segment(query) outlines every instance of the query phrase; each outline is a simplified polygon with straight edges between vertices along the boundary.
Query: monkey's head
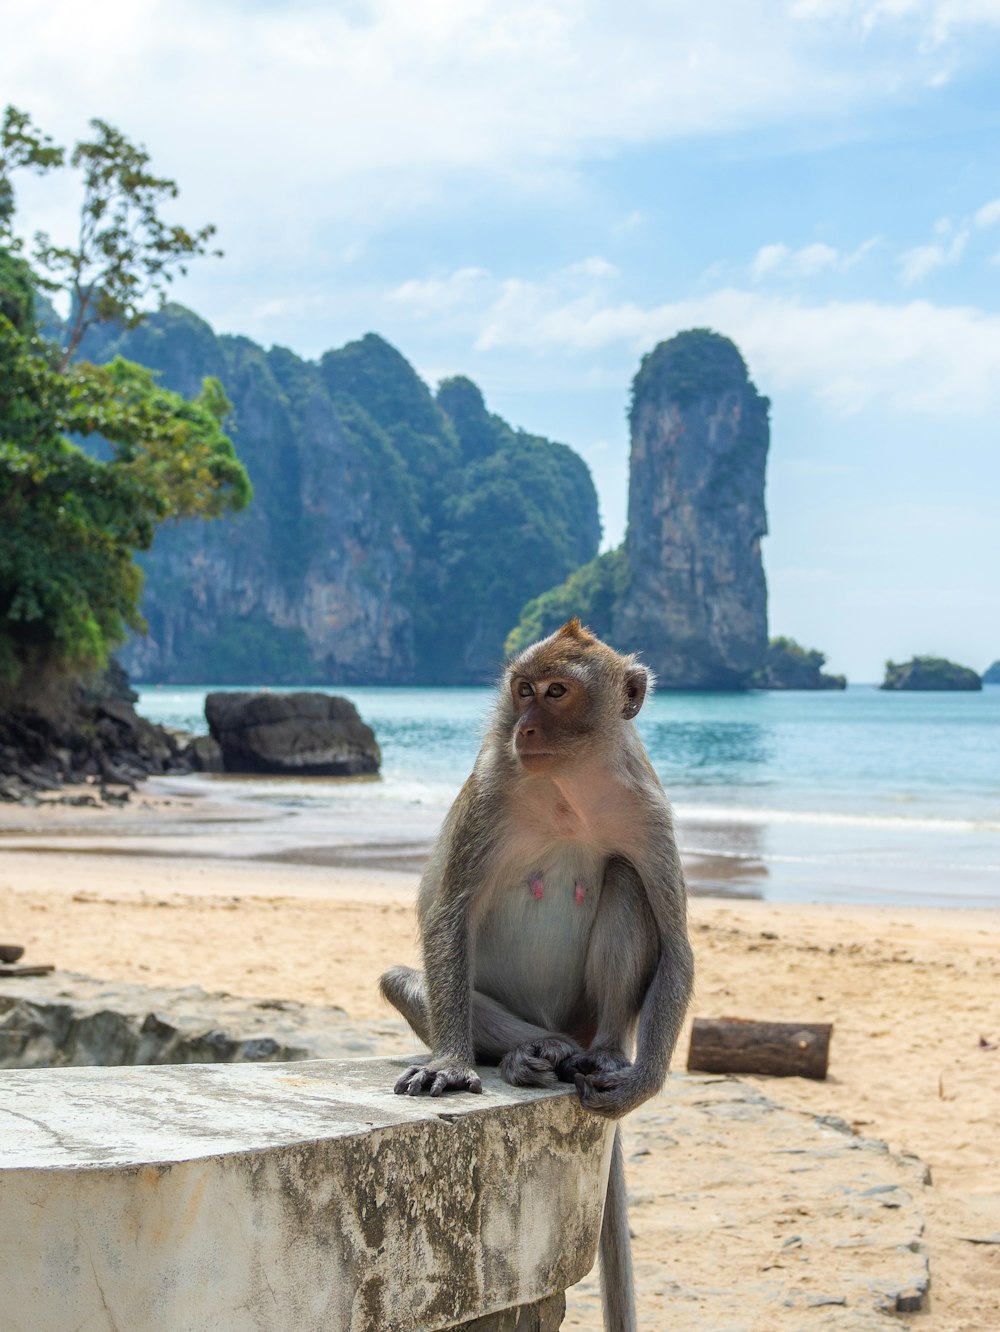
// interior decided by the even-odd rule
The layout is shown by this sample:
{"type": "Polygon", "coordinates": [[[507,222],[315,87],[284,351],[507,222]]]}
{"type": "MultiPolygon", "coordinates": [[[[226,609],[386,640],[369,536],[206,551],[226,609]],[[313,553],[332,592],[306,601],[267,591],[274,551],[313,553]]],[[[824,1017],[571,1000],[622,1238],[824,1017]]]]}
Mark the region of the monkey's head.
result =
{"type": "Polygon", "coordinates": [[[624,722],[630,722],[639,712],[651,681],[650,673],[631,656],[623,656],[602,642],[575,617],[547,638],[525,649],[507,665],[498,708],[518,767],[530,773],[542,773],[582,757],[599,746],[607,746],[624,722]]]}

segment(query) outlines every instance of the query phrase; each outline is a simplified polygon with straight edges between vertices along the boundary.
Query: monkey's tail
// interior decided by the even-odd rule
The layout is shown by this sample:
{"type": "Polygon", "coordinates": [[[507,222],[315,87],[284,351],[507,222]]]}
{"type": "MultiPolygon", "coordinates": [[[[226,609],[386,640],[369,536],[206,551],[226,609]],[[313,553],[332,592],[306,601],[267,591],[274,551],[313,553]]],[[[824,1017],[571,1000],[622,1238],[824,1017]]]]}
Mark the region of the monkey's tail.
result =
{"type": "Polygon", "coordinates": [[[637,1332],[631,1251],[620,1127],[616,1125],[599,1248],[601,1285],[606,1332],[637,1332]]]}

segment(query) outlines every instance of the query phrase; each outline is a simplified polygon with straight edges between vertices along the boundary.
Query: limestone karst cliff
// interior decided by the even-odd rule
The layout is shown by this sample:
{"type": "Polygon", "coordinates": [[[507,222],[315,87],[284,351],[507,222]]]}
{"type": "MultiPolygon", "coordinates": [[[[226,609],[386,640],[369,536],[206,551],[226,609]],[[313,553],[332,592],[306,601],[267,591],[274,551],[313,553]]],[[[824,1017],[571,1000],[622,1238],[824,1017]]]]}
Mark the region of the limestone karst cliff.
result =
{"type": "MultiPolygon", "coordinates": [[[[638,651],[657,673],[662,688],[728,690],[759,684],[767,647],[767,593],[759,541],[768,530],[763,495],[769,439],[768,402],[753,386],[739,351],[729,339],[705,329],[683,332],[645,355],[633,383],[628,531],[624,546],[601,555],[525,604],[507,639],[507,651],[517,651],[576,615],[621,650],[638,651]]],[[[826,687],[817,681],[800,687],[826,687]]]]}
{"type": "Polygon", "coordinates": [[[503,641],[524,600],[594,556],[600,536],[596,494],[586,464],[567,447],[515,430],[487,411],[478,388],[466,379],[445,381],[436,398],[400,353],[372,333],[311,363],[280,347],[265,350],[247,338],[219,335],[184,307],[169,305],[131,332],[91,335],[83,352],[98,362],[120,354],[157,370],[164,385],[190,394],[208,374],[218,376],[234,406],[226,427],[254,484],[254,502],[235,517],[163,527],[141,562],[147,579],[142,608],[150,633],[132,639],[121,655],[133,677],[149,681],[236,683],[444,683],[492,681],[502,659],[503,641]],[[528,541],[537,557],[525,563],[518,555],[528,541]]]}
{"type": "Polygon", "coordinates": [[[666,341],[644,357],[634,381],[631,411],[631,458],[625,589],[615,611],[613,633],[615,642],[637,646],[665,688],[736,689],[746,686],[767,650],[767,594],[760,543],[767,530],[764,491],[769,436],[768,401],[757,392],[738,349],[729,339],[708,330],[691,330],[666,341]]]}

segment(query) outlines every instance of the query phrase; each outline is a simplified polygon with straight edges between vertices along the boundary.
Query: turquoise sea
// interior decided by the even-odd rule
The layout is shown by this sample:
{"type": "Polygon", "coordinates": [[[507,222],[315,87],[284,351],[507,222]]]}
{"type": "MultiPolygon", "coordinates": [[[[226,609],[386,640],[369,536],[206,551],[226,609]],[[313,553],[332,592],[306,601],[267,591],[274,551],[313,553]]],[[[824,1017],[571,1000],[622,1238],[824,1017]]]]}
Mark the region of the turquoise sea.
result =
{"type": "MultiPolygon", "coordinates": [[[[855,685],[840,693],[660,694],[647,701],[637,725],[676,811],[679,840],[693,890],[779,900],[1000,907],[1000,685],[977,693],[884,693],[873,686],[855,685]]],[[[258,834],[244,828],[239,840],[305,849],[322,863],[324,848],[394,848],[420,856],[473,762],[493,692],[485,688],[344,687],[331,691],[349,696],[376,732],[383,751],[383,775],[376,781],[210,777],[180,778],[187,786],[249,802],[262,816],[258,834]]],[[[142,687],[139,710],[154,721],[204,733],[203,700],[208,687],[142,687]]]]}

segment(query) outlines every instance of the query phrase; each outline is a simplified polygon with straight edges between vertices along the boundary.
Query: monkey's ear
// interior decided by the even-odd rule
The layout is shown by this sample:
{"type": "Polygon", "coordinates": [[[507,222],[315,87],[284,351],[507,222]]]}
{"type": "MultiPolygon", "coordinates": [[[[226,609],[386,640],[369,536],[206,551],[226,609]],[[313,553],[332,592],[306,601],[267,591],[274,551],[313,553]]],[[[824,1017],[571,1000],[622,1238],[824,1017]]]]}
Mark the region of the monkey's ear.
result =
{"type": "Polygon", "coordinates": [[[625,689],[625,702],[622,713],[624,719],[632,719],[639,713],[644,701],[648,684],[648,673],[645,668],[638,666],[629,670],[626,676],[625,689]]]}

